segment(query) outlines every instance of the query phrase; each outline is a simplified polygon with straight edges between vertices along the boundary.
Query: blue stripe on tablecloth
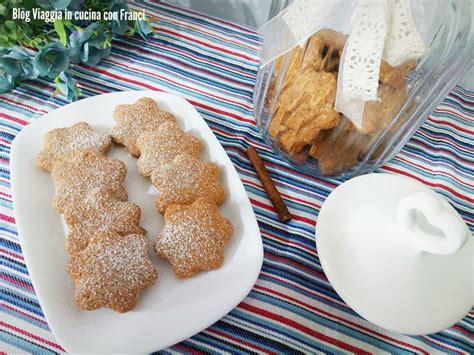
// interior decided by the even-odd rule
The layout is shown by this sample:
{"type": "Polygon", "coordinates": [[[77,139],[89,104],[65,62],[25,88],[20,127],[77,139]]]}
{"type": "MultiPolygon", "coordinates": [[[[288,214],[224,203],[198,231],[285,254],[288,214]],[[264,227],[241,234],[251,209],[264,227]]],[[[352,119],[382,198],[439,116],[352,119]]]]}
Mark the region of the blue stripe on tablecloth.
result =
{"type": "MultiPolygon", "coordinates": [[[[31,282],[26,279],[15,274],[9,273],[8,274],[4,280],[3,280],[5,284],[9,285],[9,289],[26,290],[32,294],[33,296],[34,294],[33,287],[31,282]]],[[[8,272],[8,269],[4,271],[8,272]]]]}
{"type": "Polygon", "coordinates": [[[0,343],[3,342],[12,345],[21,350],[28,353],[37,354],[55,354],[55,352],[50,350],[45,347],[39,345],[28,341],[13,334],[9,332],[0,329],[0,343]]]}
{"type": "Polygon", "coordinates": [[[4,301],[13,305],[21,307],[23,309],[42,317],[44,317],[41,309],[39,304],[35,299],[33,294],[29,297],[23,294],[18,292],[18,290],[10,289],[2,291],[2,298],[4,301]]]}
{"type": "MultiPolygon", "coordinates": [[[[0,223],[0,231],[6,232],[11,234],[13,235],[17,235],[17,234],[16,230],[14,230],[5,225],[6,224],[0,223]]],[[[6,247],[8,248],[12,248],[12,246],[7,244],[6,247]]],[[[20,251],[20,247],[18,245],[17,251],[20,251]]],[[[6,187],[9,187],[9,183],[8,186],[6,187]]],[[[0,184],[1,186],[1,182],[0,184]]]]}
{"type": "MultiPolygon", "coordinates": [[[[32,317],[26,316],[23,313],[20,318],[25,321],[36,327],[41,328],[45,330],[49,330],[49,328],[47,324],[43,321],[32,317]]],[[[18,317],[19,313],[15,310],[4,307],[5,308],[0,311],[3,312],[9,315],[16,317],[18,317]]]]}
{"type": "MultiPolygon", "coordinates": [[[[204,63],[200,64],[207,69],[201,73],[197,73],[192,70],[193,60],[187,58],[182,54],[178,53],[174,53],[171,55],[162,55],[169,61],[178,62],[182,65],[190,66],[177,71],[183,75],[190,76],[191,78],[198,79],[202,78],[206,79],[206,74],[210,74],[219,75],[227,79],[236,79],[236,76],[242,82],[246,82],[250,85],[254,84],[250,78],[246,79],[245,77],[235,73],[229,74],[229,69],[223,69],[204,63]]],[[[136,56],[134,61],[147,65],[151,67],[156,66],[157,59],[151,56],[136,56]]],[[[128,58],[128,54],[127,50],[122,50],[119,43],[113,47],[115,55],[122,55],[128,58]]],[[[220,84],[222,89],[232,90],[238,94],[246,93],[248,97],[250,93],[234,88],[230,88],[224,84],[220,84]]],[[[174,71],[176,71],[176,67],[171,65],[167,65],[163,63],[164,67],[174,71]]],[[[181,47],[175,46],[179,48],[181,47]]]]}
{"type": "MultiPolygon", "coordinates": [[[[251,340],[251,343],[260,346],[264,347],[266,351],[271,352],[269,351],[288,353],[289,351],[295,349],[284,343],[281,339],[272,341],[270,344],[256,334],[249,330],[244,329],[232,324],[222,322],[218,322],[215,326],[220,332],[228,334],[233,337],[239,339],[244,342],[251,340]]],[[[233,321],[237,320],[234,317],[233,321]]]]}
{"type": "MultiPolygon", "coordinates": [[[[299,333],[291,329],[287,329],[272,322],[254,315],[247,312],[243,312],[239,310],[235,310],[232,314],[231,318],[236,318],[244,321],[243,326],[246,322],[271,330],[274,335],[281,335],[280,340],[279,349],[274,349],[277,351],[283,351],[282,347],[287,345],[291,347],[292,343],[298,344],[300,346],[310,347],[316,351],[327,352],[338,352],[325,344],[319,343],[298,334],[299,333]],[[289,337],[290,341],[284,339],[289,337]]],[[[268,340],[262,337],[260,344],[261,345],[265,346],[268,340]]]]}
{"type": "Polygon", "coordinates": [[[307,318],[311,318],[323,326],[337,331],[343,334],[351,335],[364,342],[373,345],[384,343],[384,350],[388,351],[392,353],[397,352],[401,352],[399,348],[370,335],[362,333],[355,333],[353,329],[337,321],[333,321],[324,316],[315,314],[312,312],[286,301],[282,301],[274,297],[260,293],[258,298],[262,301],[278,307],[307,318]]]}
{"type": "Polygon", "coordinates": [[[4,257],[2,260],[3,266],[7,266],[6,267],[23,274],[28,276],[28,272],[26,266],[22,263],[18,261],[11,259],[7,257],[4,257]]]}
{"type": "Polygon", "coordinates": [[[166,8],[163,8],[156,5],[141,1],[140,2],[140,7],[165,13],[169,16],[175,15],[175,18],[181,21],[185,20],[198,25],[211,30],[228,36],[231,38],[238,38],[242,37],[246,40],[240,43],[250,44],[251,43],[257,44],[261,39],[254,32],[237,25],[223,22],[210,18],[205,18],[201,16],[196,16],[189,11],[170,6],[166,8]],[[235,27],[240,30],[236,32],[235,27]]]}
{"type": "MultiPolygon", "coordinates": [[[[120,90],[160,89],[181,95],[191,101],[202,115],[226,150],[237,170],[252,201],[262,234],[265,256],[261,274],[255,287],[239,307],[207,330],[167,350],[182,352],[190,351],[239,352],[263,349],[280,353],[318,351],[338,353],[348,346],[358,349],[378,349],[395,353],[439,350],[469,352],[473,344],[465,339],[473,332],[473,314],[468,315],[453,328],[433,335],[421,337],[402,336],[383,331],[362,319],[342,301],[332,288],[323,274],[314,243],[315,220],[324,199],[341,182],[336,179],[316,179],[293,170],[264,144],[254,124],[251,101],[257,67],[258,37],[251,31],[166,5],[146,4],[146,10],[156,14],[158,31],[156,38],[148,43],[136,38],[118,38],[110,56],[95,68],[80,66],[74,68],[73,73],[83,86],[83,97],[120,90]],[[249,144],[256,145],[270,172],[295,218],[285,225],[278,221],[271,205],[244,152],[249,144]],[[316,335],[287,326],[283,321],[290,321],[320,333],[316,335]],[[289,295],[298,295],[301,305],[289,301],[289,295]],[[346,339],[335,345],[337,339],[346,339]],[[179,77],[179,84],[172,83],[179,77]]],[[[41,309],[34,296],[22,258],[12,217],[9,177],[9,154],[11,142],[26,122],[37,119],[43,114],[67,103],[60,97],[52,97],[53,87],[51,81],[41,79],[23,83],[11,93],[0,97],[0,140],[0,187],[1,211],[0,224],[3,284],[2,301],[11,307],[2,312],[2,319],[13,328],[20,321],[29,325],[22,333],[4,327],[0,340],[23,350],[39,353],[46,349],[55,349],[53,336],[43,339],[37,334],[48,334],[41,309]]],[[[472,196],[473,168],[473,136],[472,129],[474,106],[474,94],[456,87],[394,160],[382,169],[411,175],[422,180],[447,198],[458,210],[474,231],[474,210],[468,198],[472,196]]]]}

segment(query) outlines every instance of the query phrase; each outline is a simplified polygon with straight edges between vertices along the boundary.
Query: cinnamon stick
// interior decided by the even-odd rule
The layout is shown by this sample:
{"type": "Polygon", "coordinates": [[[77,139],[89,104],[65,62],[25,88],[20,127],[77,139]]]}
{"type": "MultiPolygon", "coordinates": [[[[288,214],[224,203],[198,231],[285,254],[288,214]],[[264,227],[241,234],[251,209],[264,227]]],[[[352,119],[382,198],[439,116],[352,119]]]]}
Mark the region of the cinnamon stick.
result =
{"type": "Polygon", "coordinates": [[[280,221],[285,222],[291,219],[291,215],[286,206],[280,194],[276,188],[266,168],[257,151],[255,147],[251,146],[245,151],[252,164],[267,193],[268,196],[274,206],[280,220],[280,221]]]}

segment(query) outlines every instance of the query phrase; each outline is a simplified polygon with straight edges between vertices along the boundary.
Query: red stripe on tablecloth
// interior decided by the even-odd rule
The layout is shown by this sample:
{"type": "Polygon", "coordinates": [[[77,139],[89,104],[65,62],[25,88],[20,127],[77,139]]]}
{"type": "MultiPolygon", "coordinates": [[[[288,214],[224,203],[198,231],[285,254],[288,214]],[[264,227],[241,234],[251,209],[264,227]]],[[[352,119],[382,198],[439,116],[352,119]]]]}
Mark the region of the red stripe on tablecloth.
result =
{"type": "Polygon", "coordinates": [[[276,295],[280,297],[299,304],[310,309],[329,317],[333,319],[336,319],[351,326],[355,327],[362,330],[366,332],[400,345],[416,350],[424,354],[430,354],[422,349],[413,345],[407,343],[385,335],[368,328],[344,318],[336,316],[336,315],[301,301],[295,298],[272,289],[263,286],[255,285],[255,288],[276,295]]]}
{"type": "MultiPolygon", "coordinates": [[[[250,202],[253,204],[272,212],[275,212],[275,209],[273,205],[269,205],[257,200],[253,199],[249,197],[250,202]]],[[[296,215],[292,214],[292,219],[299,221],[304,222],[312,226],[316,226],[316,221],[299,215],[296,215]]]]}
{"type": "Polygon", "coordinates": [[[20,124],[24,126],[28,124],[28,122],[19,118],[5,114],[5,113],[0,112],[0,117],[2,117],[20,124]]]}
{"type": "MultiPolygon", "coordinates": [[[[0,100],[2,100],[16,106],[20,106],[25,108],[33,112],[39,112],[46,113],[49,111],[42,110],[26,104],[22,102],[15,101],[10,99],[5,96],[0,96],[0,100]]],[[[43,86],[42,88],[44,88],[43,86]]]]}
{"type": "Polygon", "coordinates": [[[182,350],[184,350],[186,354],[200,354],[202,353],[192,348],[187,346],[182,342],[180,343],[176,343],[178,344],[173,345],[173,347],[182,350]]]}
{"type": "Polygon", "coordinates": [[[20,254],[15,254],[2,248],[0,248],[0,252],[1,252],[9,256],[11,256],[18,259],[23,261],[24,259],[22,255],[20,254]]]}
{"type": "Polygon", "coordinates": [[[219,336],[230,339],[238,343],[243,345],[257,350],[261,352],[264,352],[270,354],[266,349],[258,346],[258,345],[250,343],[242,339],[233,336],[227,333],[225,333],[213,328],[208,328],[207,330],[208,332],[213,333],[219,336]]]}
{"type": "Polygon", "coordinates": [[[90,71],[102,74],[109,77],[129,83],[130,83],[146,88],[150,90],[158,90],[158,88],[154,86],[143,83],[143,82],[126,77],[111,73],[110,72],[106,70],[100,69],[97,67],[90,67],[86,65],[83,65],[84,68],[90,71]]]}
{"type": "Polygon", "coordinates": [[[279,237],[275,234],[265,233],[267,232],[261,232],[262,236],[264,236],[268,238],[275,239],[285,244],[297,246],[298,247],[304,249],[309,252],[314,254],[315,250],[304,245],[300,243],[295,242],[291,240],[286,239],[279,237]]]}
{"type": "MultiPolygon", "coordinates": [[[[84,82],[79,82],[78,84],[80,88],[86,88],[94,92],[98,92],[103,94],[108,93],[111,91],[99,89],[97,86],[90,85],[84,82]]],[[[159,91],[161,90],[156,90],[159,91]]]]}
{"type": "Polygon", "coordinates": [[[201,45],[223,53],[241,58],[253,62],[255,62],[256,59],[254,57],[250,57],[243,54],[228,50],[218,46],[212,45],[203,41],[197,40],[199,39],[189,37],[179,33],[160,27],[160,31],[166,33],[167,33],[176,37],[183,38],[191,42],[193,42],[197,43],[201,45]]]}
{"type": "MultiPolygon", "coordinates": [[[[438,165],[446,168],[467,179],[467,180],[471,180],[473,178],[469,174],[460,170],[455,166],[449,164],[449,163],[441,161],[436,161],[436,165],[438,165]]],[[[406,151],[403,152],[403,156],[411,157],[412,159],[417,160],[421,160],[427,164],[430,165],[433,161],[428,158],[425,157],[417,154],[413,152],[404,150],[406,151]]],[[[397,155],[394,159],[394,160],[399,159],[397,155]]]]}
{"type": "MultiPolygon", "coordinates": [[[[131,79],[126,77],[110,73],[108,71],[100,69],[96,67],[92,67],[84,66],[89,70],[95,72],[114,78],[114,79],[121,80],[125,82],[130,83],[149,89],[149,90],[160,91],[155,87],[136,80],[131,79]]],[[[254,122],[251,120],[245,119],[238,115],[212,107],[190,99],[186,99],[193,105],[210,111],[230,117],[236,119],[240,121],[250,123],[254,122]]],[[[181,83],[179,86],[184,87],[181,83]]]]}
{"type": "MultiPolygon", "coordinates": [[[[474,188],[474,184],[470,184],[466,181],[463,181],[459,179],[455,176],[445,171],[442,171],[430,169],[425,166],[418,164],[411,160],[403,158],[403,156],[401,155],[396,157],[397,160],[404,162],[408,164],[424,170],[434,175],[442,175],[450,177],[452,179],[460,184],[470,187],[474,188]]],[[[423,157],[419,156],[415,157],[423,160],[423,157]]]]}
{"type": "Polygon", "coordinates": [[[245,44],[241,41],[235,41],[231,39],[228,37],[223,37],[211,32],[207,31],[202,28],[197,29],[197,27],[193,26],[187,25],[183,22],[180,22],[174,21],[169,17],[165,19],[161,18],[160,19],[161,21],[167,23],[165,22],[171,23],[177,26],[186,28],[198,32],[203,33],[210,37],[214,38],[230,43],[234,44],[240,47],[245,48],[250,50],[254,50],[259,49],[257,45],[253,46],[249,46],[245,44]]]}
{"type": "Polygon", "coordinates": [[[248,119],[246,119],[241,116],[222,110],[200,103],[189,98],[187,100],[193,104],[194,105],[207,110],[226,116],[230,117],[239,121],[248,123],[252,123],[255,121],[248,119]]]}
{"type": "MultiPolygon", "coordinates": [[[[201,57],[196,56],[189,52],[184,51],[174,47],[172,48],[167,47],[157,42],[149,42],[150,46],[162,49],[162,48],[166,48],[167,51],[171,53],[178,53],[188,58],[191,58],[202,63],[206,63],[210,65],[215,66],[223,70],[228,71],[232,73],[236,73],[247,78],[252,79],[253,75],[233,67],[227,66],[222,63],[218,63],[206,59],[201,57]]],[[[178,64],[180,66],[190,68],[196,71],[204,73],[211,76],[218,77],[218,75],[208,71],[204,68],[197,68],[164,55],[159,54],[152,52],[139,49],[137,50],[134,46],[129,45],[125,42],[116,43],[118,47],[132,49],[149,57],[158,58],[178,64]]],[[[243,83],[231,78],[225,77],[226,81],[237,84],[244,87],[250,88],[254,87],[251,84],[243,83]]],[[[116,54],[122,57],[127,57],[123,55],[118,53],[116,54]]]]}
{"type": "Polygon", "coordinates": [[[467,147],[465,147],[457,143],[454,139],[450,139],[451,137],[447,138],[439,136],[440,135],[434,135],[427,132],[429,131],[419,131],[419,134],[424,136],[427,137],[434,142],[443,142],[449,145],[451,145],[455,147],[459,150],[463,152],[472,153],[474,153],[474,149],[471,149],[467,147]]]}
{"type": "Polygon", "coordinates": [[[3,214],[0,213],[0,219],[1,219],[13,224],[15,223],[15,219],[13,217],[3,214]]]}
{"type": "MultiPolygon", "coordinates": [[[[288,282],[288,281],[289,280],[276,277],[273,275],[262,271],[260,275],[265,275],[266,278],[274,280],[277,284],[282,284],[287,286],[285,287],[295,288],[301,290],[301,292],[308,293],[316,297],[324,299],[329,302],[345,308],[352,311],[352,309],[344,302],[336,300],[338,299],[328,297],[323,294],[317,293],[312,290],[305,288],[301,287],[297,284],[288,282]]],[[[329,283],[325,277],[323,281],[327,281],[327,283],[329,283]]]]}
{"type": "MultiPolygon", "coordinates": [[[[320,209],[321,205],[305,200],[286,194],[280,192],[280,195],[286,199],[292,201],[294,201],[303,205],[308,206],[315,207],[313,208],[320,209]]],[[[240,179],[246,184],[251,185],[263,191],[264,190],[263,185],[259,184],[257,184],[249,180],[242,178],[240,179]]]]}
{"type": "MultiPolygon", "coordinates": [[[[459,117],[471,122],[474,121],[474,119],[473,118],[463,114],[461,110],[459,109],[458,108],[458,112],[451,110],[453,109],[447,108],[443,108],[447,106],[447,104],[443,105],[442,103],[441,106],[436,109],[435,112],[438,113],[448,113],[459,117]]],[[[470,104],[465,101],[464,100],[464,104],[467,106],[470,104]]],[[[428,119],[431,119],[431,115],[430,118],[428,119]]]]}
{"type": "Polygon", "coordinates": [[[32,291],[34,291],[33,287],[25,282],[13,279],[9,277],[2,275],[0,275],[0,279],[2,279],[8,282],[16,285],[29,290],[32,291]]]}
{"type": "Polygon", "coordinates": [[[327,279],[326,275],[322,272],[319,271],[315,268],[309,267],[303,264],[285,257],[279,256],[264,250],[264,254],[265,258],[266,258],[278,261],[282,261],[283,263],[287,265],[291,265],[297,268],[298,269],[302,269],[306,271],[308,275],[314,275],[320,279],[324,280],[328,280],[327,279]]]}
{"type": "Polygon", "coordinates": [[[283,165],[276,164],[270,161],[265,161],[266,166],[270,166],[276,170],[285,171],[291,174],[292,175],[296,175],[302,177],[303,179],[316,181],[318,184],[327,186],[331,189],[333,189],[338,186],[336,185],[338,184],[332,183],[324,179],[317,179],[316,177],[308,175],[287,167],[283,165]]]}
{"type": "MultiPolygon", "coordinates": [[[[474,130],[472,131],[457,125],[453,123],[448,121],[435,118],[432,115],[428,120],[434,123],[448,126],[454,129],[462,132],[467,134],[474,135],[474,130]]],[[[458,113],[456,113],[450,110],[440,109],[442,110],[436,110],[438,111],[447,112],[453,115],[458,116],[462,116],[458,113]]],[[[468,120],[467,117],[466,120],[468,120]]]]}
{"type": "Polygon", "coordinates": [[[460,156],[447,149],[445,149],[438,147],[434,148],[431,146],[427,144],[418,137],[417,136],[413,136],[409,144],[415,144],[418,146],[422,147],[433,154],[435,152],[441,152],[456,161],[462,162],[464,164],[469,165],[473,163],[464,159],[460,156]]]}
{"type": "Polygon", "coordinates": [[[421,336],[421,338],[426,339],[424,340],[430,343],[435,344],[437,344],[435,345],[443,348],[449,350],[449,354],[466,354],[462,352],[449,347],[447,346],[451,344],[444,343],[443,341],[442,341],[430,338],[430,336],[426,336],[421,336]]]}
{"type": "Polygon", "coordinates": [[[3,306],[11,310],[19,313],[25,316],[40,322],[44,324],[47,324],[47,322],[41,319],[29,314],[22,311],[16,308],[11,307],[6,304],[3,305],[3,306]]]}
{"type": "Polygon", "coordinates": [[[345,350],[354,352],[358,354],[365,354],[370,355],[370,353],[364,350],[350,344],[346,343],[334,338],[311,329],[297,322],[280,315],[249,304],[244,302],[239,304],[239,307],[244,309],[248,311],[256,313],[260,315],[279,322],[303,332],[308,335],[316,338],[345,350]]]}
{"type": "MultiPolygon", "coordinates": [[[[221,27],[234,28],[241,32],[255,36],[256,35],[255,30],[250,29],[242,25],[222,19],[208,15],[204,14],[200,12],[189,9],[188,8],[184,10],[181,7],[166,3],[161,3],[160,6],[170,8],[179,13],[184,13],[182,12],[189,13],[196,15],[196,17],[204,18],[208,20],[209,22],[213,23],[217,23],[221,25],[221,27]]],[[[153,15],[155,13],[150,11],[153,15]]]]}
{"type": "Polygon", "coordinates": [[[468,336],[472,339],[474,338],[474,333],[472,332],[467,331],[469,330],[464,329],[457,325],[454,325],[453,328],[462,333],[468,336]]]}
{"type": "MultiPolygon", "coordinates": [[[[0,190],[0,195],[4,196],[8,198],[11,198],[11,195],[8,194],[1,191],[0,190]]],[[[8,161],[7,159],[6,161],[8,161]]]]}
{"type": "Polygon", "coordinates": [[[386,166],[382,169],[387,170],[396,173],[398,173],[407,176],[423,183],[430,186],[430,187],[439,188],[446,190],[453,194],[455,196],[463,200],[467,200],[469,202],[474,204],[474,198],[471,198],[465,195],[461,194],[449,187],[445,185],[438,183],[433,183],[422,179],[413,174],[411,174],[405,171],[389,166],[386,166]]]}
{"type": "MultiPolygon", "coordinates": [[[[178,82],[157,74],[151,71],[144,70],[137,67],[132,67],[125,64],[114,61],[111,59],[107,59],[106,61],[119,67],[125,68],[131,71],[134,71],[152,77],[161,79],[167,81],[176,85],[180,85],[190,90],[192,89],[196,92],[219,101],[223,101],[243,108],[247,110],[251,108],[250,106],[245,106],[243,103],[219,96],[213,95],[208,92],[177,83],[178,82]]],[[[167,71],[166,72],[170,73],[172,72],[167,71]]],[[[165,72],[164,69],[161,70],[165,72]]]]}
{"type": "Polygon", "coordinates": [[[5,328],[10,329],[36,340],[44,344],[46,344],[59,350],[60,351],[64,352],[65,350],[57,344],[38,336],[9,324],[4,322],[0,320],[0,326],[4,326],[5,328]]]}

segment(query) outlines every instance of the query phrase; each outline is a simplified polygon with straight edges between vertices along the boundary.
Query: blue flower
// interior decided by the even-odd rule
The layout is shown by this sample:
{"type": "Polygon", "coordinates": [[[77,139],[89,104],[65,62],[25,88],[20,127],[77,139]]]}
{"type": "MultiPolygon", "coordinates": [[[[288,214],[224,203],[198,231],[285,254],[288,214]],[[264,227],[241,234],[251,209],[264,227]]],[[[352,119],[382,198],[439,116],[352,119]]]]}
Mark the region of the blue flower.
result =
{"type": "Polygon", "coordinates": [[[70,52],[69,52],[71,63],[79,63],[81,62],[91,66],[97,65],[100,61],[102,59],[110,55],[111,47],[107,43],[108,37],[103,32],[105,28],[102,24],[96,22],[91,24],[83,31],[74,31],[69,37],[70,52]]]}
{"type": "Polygon", "coordinates": [[[138,20],[136,21],[135,22],[135,32],[139,34],[142,38],[146,40],[147,34],[148,36],[151,32],[152,34],[152,29],[148,21],[144,20],[138,20]]]}
{"type": "MultiPolygon", "coordinates": [[[[123,35],[128,29],[128,20],[123,19],[121,20],[119,15],[117,20],[115,20],[111,21],[111,28],[113,33],[119,35],[123,35]]],[[[113,12],[118,12],[118,14],[120,14],[120,10],[126,11],[127,12],[129,10],[125,0],[111,0],[108,6],[108,11],[113,12]]]]}
{"type": "Polygon", "coordinates": [[[0,70],[0,93],[5,93],[11,90],[14,86],[14,79],[11,75],[6,73],[1,67],[0,70]]]}
{"type": "Polygon", "coordinates": [[[46,76],[50,78],[54,78],[67,68],[69,64],[68,51],[61,43],[55,42],[48,45],[40,49],[36,56],[35,61],[36,67],[39,71],[39,76],[46,76]]]}
{"type": "Polygon", "coordinates": [[[72,0],[38,0],[36,1],[38,5],[45,9],[52,10],[52,9],[63,10],[67,8],[70,4],[72,0]]]}
{"type": "Polygon", "coordinates": [[[27,52],[24,48],[15,46],[9,50],[2,50],[0,53],[0,65],[7,74],[15,78],[19,77],[22,79],[37,79],[39,72],[35,66],[33,53],[27,52]]]}
{"type": "Polygon", "coordinates": [[[56,88],[55,93],[61,93],[66,97],[68,101],[74,101],[78,99],[79,93],[79,89],[76,82],[69,73],[65,72],[61,72],[54,80],[56,88]]]}
{"type": "Polygon", "coordinates": [[[9,56],[10,50],[6,48],[0,48],[0,69],[2,69],[4,73],[5,73],[13,77],[15,77],[19,75],[20,71],[20,69],[16,62],[17,61],[15,61],[5,57],[9,56]]]}

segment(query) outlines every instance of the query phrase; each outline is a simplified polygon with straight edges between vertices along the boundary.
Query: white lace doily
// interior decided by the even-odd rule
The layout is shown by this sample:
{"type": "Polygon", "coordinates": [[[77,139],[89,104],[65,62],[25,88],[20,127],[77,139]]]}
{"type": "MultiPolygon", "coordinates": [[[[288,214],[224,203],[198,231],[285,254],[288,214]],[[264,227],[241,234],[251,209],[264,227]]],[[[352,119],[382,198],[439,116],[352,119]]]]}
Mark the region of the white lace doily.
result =
{"type": "Polygon", "coordinates": [[[356,12],[351,32],[348,38],[342,54],[339,69],[338,83],[336,96],[335,109],[349,118],[357,127],[361,128],[364,108],[366,101],[377,99],[377,92],[380,67],[387,29],[387,9],[388,5],[386,0],[360,0],[356,12]]]}
{"type": "Polygon", "coordinates": [[[377,95],[380,67],[382,58],[387,61],[390,65],[397,66],[409,59],[415,59],[421,56],[425,51],[425,46],[414,24],[409,0],[359,0],[352,28],[341,57],[335,106],[336,110],[342,113],[352,121],[357,128],[361,128],[365,105],[367,101],[377,100],[377,95]]]}
{"type": "Polygon", "coordinates": [[[387,34],[383,55],[383,59],[393,66],[397,66],[402,64],[406,61],[412,59],[417,59],[425,53],[426,47],[421,38],[415,25],[409,0],[393,0],[393,1],[390,25],[387,34]]]}
{"type": "Polygon", "coordinates": [[[290,6],[277,16],[260,28],[258,32],[264,37],[264,43],[261,55],[261,67],[274,60],[279,56],[290,50],[305,40],[311,35],[323,27],[325,23],[339,3],[345,0],[294,0],[290,6]]]}

